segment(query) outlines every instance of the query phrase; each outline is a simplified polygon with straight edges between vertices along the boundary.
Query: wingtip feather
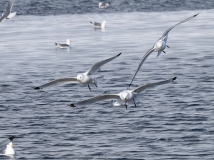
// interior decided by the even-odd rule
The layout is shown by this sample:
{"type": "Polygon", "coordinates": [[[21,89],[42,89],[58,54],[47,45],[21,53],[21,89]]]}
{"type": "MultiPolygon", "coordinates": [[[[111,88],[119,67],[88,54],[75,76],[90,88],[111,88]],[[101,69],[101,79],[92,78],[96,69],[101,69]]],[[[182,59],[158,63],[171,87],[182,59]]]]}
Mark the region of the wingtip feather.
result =
{"type": "Polygon", "coordinates": [[[73,107],[77,107],[73,104],[70,104],[69,106],[75,108],[73,107]]]}
{"type": "Polygon", "coordinates": [[[118,54],[117,57],[119,57],[122,53],[122,52],[118,54]]]}
{"type": "Polygon", "coordinates": [[[173,83],[177,78],[178,77],[174,77],[172,80],[173,83]]]}
{"type": "Polygon", "coordinates": [[[42,88],[39,87],[35,87],[34,89],[38,90],[42,88]]]}
{"type": "Polygon", "coordinates": [[[196,17],[198,14],[199,16],[199,13],[193,16],[196,17]]]}

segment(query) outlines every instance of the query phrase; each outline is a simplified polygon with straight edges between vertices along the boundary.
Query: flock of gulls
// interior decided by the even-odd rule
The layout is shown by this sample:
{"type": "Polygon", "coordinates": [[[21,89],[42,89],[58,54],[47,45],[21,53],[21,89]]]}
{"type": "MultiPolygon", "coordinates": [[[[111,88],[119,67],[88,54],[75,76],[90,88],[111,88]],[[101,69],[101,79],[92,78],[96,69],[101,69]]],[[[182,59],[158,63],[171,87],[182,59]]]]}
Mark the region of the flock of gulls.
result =
{"type": "MultiPolygon", "coordinates": [[[[172,26],[165,31],[162,35],[155,43],[144,55],[140,61],[135,73],[134,74],[128,87],[128,88],[118,93],[108,94],[99,95],[92,98],[86,100],[80,101],[70,104],[71,107],[83,106],[95,103],[100,101],[107,100],[111,100],[111,104],[114,106],[125,106],[127,110],[127,102],[133,102],[136,108],[135,98],[139,95],[144,92],[148,89],[153,88],[157,86],[174,82],[176,79],[176,77],[166,80],[153,83],[149,83],[138,87],[134,89],[130,89],[131,86],[138,72],[145,61],[152,52],[157,51],[157,58],[164,51],[166,47],[171,48],[167,44],[167,40],[169,32],[175,27],[192,19],[199,14],[196,14],[172,26]],[[124,103],[125,105],[121,104],[124,103]]],[[[57,86],[66,84],[71,83],[77,83],[86,84],[91,92],[91,85],[97,86],[97,79],[101,78],[103,77],[96,77],[92,76],[95,72],[99,70],[105,64],[110,62],[120,56],[123,53],[119,53],[119,54],[104,60],[98,62],[93,65],[90,69],[83,73],[79,74],[75,77],[70,77],[58,79],[34,88],[35,89],[44,89],[48,87],[57,86]]],[[[0,155],[14,155],[15,153],[12,142],[15,136],[12,136],[0,143],[0,155]]],[[[9,19],[13,18],[16,14],[16,12],[11,12],[15,0],[10,0],[7,7],[5,11],[0,19],[0,23],[4,21],[5,19],[9,19]]],[[[56,46],[62,49],[69,48],[71,47],[71,40],[67,38],[67,44],[54,43],[56,46]]],[[[90,22],[95,28],[105,28],[106,23],[105,19],[102,23],[90,22]]],[[[98,6],[101,8],[106,8],[110,6],[110,3],[100,2],[98,6]]]]}

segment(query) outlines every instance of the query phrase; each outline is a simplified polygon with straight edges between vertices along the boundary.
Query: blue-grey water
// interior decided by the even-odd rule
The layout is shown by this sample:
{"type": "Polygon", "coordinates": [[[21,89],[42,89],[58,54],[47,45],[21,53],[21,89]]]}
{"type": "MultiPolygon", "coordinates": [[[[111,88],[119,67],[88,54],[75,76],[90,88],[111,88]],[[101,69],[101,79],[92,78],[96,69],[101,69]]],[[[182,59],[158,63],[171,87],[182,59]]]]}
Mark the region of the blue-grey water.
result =
{"type": "MultiPolygon", "coordinates": [[[[173,11],[152,10],[148,12],[134,10],[133,12],[113,11],[100,14],[101,10],[96,13],[69,14],[71,12],[59,11],[59,15],[55,16],[47,10],[43,17],[38,10],[38,14],[31,15],[33,11],[14,10],[19,3],[34,3],[31,1],[21,2],[17,0],[13,10],[20,13],[15,17],[0,24],[0,67],[0,141],[11,135],[17,136],[14,140],[14,147],[17,154],[14,159],[143,159],[148,160],[171,159],[214,159],[214,127],[213,109],[214,85],[213,64],[214,10],[206,8],[173,11]],[[140,70],[134,81],[133,87],[151,82],[168,79],[177,76],[176,82],[148,90],[138,101],[136,109],[131,103],[127,110],[123,107],[112,107],[109,101],[103,101],[86,107],[72,108],[67,105],[82,100],[104,93],[117,93],[127,88],[141,58],[147,50],[151,48],[164,31],[172,25],[197,13],[201,14],[190,21],[175,28],[169,34],[168,42],[169,48],[156,59],[157,52],[152,53],[140,70]],[[50,88],[45,90],[36,90],[32,88],[58,78],[74,76],[89,69],[94,63],[122,52],[120,57],[102,67],[102,72],[97,72],[96,75],[105,75],[104,80],[97,87],[93,86],[91,92],[84,86],[74,84],[50,88]],[[72,40],[72,48],[68,50],[54,48],[54,42],[64,43],[68,37],[72,40]],[[106,30],[94,30],[89,21],[102,22],[105,18],[107,22],[106,30]]],[[[0,159],[11,159],[2,155],[0,159]]],[[[98,0],[94,6],[96,10],[98,0]]],[[[5,7],[0,6],[3,12],[5,7]]]]}

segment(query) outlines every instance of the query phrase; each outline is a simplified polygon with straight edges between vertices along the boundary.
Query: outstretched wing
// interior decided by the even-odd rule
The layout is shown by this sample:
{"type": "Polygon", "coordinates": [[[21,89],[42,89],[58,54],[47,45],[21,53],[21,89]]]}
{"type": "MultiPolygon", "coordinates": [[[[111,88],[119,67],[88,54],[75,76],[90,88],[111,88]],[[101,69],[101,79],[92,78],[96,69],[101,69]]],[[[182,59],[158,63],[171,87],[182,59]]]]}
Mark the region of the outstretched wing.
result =
{"type": "Polygon", "coordinates": [[[3,16],[7,17],[10,13],[12,9],[14,2],[14,0],[10,0],[8,3],[8,5],[5,12],[4,12],[3,16]]]}
{"type": "Polygon", "coordinates": [[[7,7],[6,12],[11,12],[14,2],[14,0],[10,0],[7,7]]]}
{"type": "Polygon", "coordinates": [[[146,53],[142,58],[135,73],[132,79],[130,85],[129,83],[129,87],[130,87],[133,81],[139,70],[145,61],[148,57],[148,56],[156,49],[152,48],[151,49],[146,52],[146,53]]]}
{"type": "Polygon", "coordinates": [[[70,104],[71,107],[82,106],[83,106],[95,103],[100,101],[107,100],[112,99],[110,100],[114,99],[118,99],[120,98],[119,94],[104,94],[106,95],[102,95],[91,98],[87,100],[76,102],[78,103],[70,104]]]}
{"type": "Polygon", "coordinates": [[[153,88],[157,86],[165,84],[170,83],[175,81],[177,77],[174,77],[174,78],[167,80],[154,83],[148,83],[150,84],[143,85],[133,90],[132,91],[139,94],[140,93],[145,91],[145,90],[153,88]]]}
{"type": "Polygon", "coordinates": [[[166,36],[169,32],[171,30],[175,27],[190,20],[197,16],[199,14],[195,14],[197,15],[194,15],[176,24],[172,26],[165,31],[160,39],[166,36]]]}
{"type": "Polygon", "coordinates": [[[5,20],[6,17],[4,16],[3,15],[0,19],[0,23],[5,20]]]}
{"type": "Polygon", "coordinates": [[[121,55],[121,53],[119,53],[119,54],[115,56],[105,60],[95,63],[86,73],[86,74],[90,75],[97,71],[100,67],[109,62],[113,60],[121,55]]]}
{"type": "Polygon", "coordinates": [[[69,77],[71,78],[64,78],[55,80],[41,86],[33,88],[36,89],[41,89],[49,87],[62,85],[70,83],[77,82],[77,78],[73,77],[69,77]]]}

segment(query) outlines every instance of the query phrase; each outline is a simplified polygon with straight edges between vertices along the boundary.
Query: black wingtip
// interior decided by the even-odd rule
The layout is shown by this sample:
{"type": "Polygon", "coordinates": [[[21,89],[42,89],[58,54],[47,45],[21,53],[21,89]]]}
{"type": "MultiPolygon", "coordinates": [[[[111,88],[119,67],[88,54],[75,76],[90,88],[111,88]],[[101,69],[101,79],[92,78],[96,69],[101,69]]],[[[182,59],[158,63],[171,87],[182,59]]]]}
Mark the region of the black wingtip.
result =
{"type": "Polygon", "coordinates": [[[177,78],[178,77],[174,77],[172,80],[173,83],[177,78]]]}
{"type": "Polygon", "coordinates": [[[117,57],[121,55],[122,53],[122,52],[118,54],[117,57]]]}
{"type": "Polygon", "coordinates": [[[193,16],[196,17],[198,14],[199,16],[199,13],[193,16]]]}
{"type": "Polygon", "coordinates": [[[77,107],[73,104],[70,104],[69,106],[75,108],[73,107],[77,107]]]}
{"type": "Polygon", "coordinates": [[[12,140],[16,137],[12,136],[8,138],[11,140],[9,141],[14,141],[12,140]]]}
{"type": "Polygon", "coordinates": [[[91,21],[89,22],[92,24],[93,24],[91,21]]]}
{"type": "Polygon", "coordinates": [[[34,89],[38,90],[42,88],[39,87],[35,87],[34,89]]]}
{"type": "Polygon", "coordinates": [[[56,41],[55,44],[56,45],[57,45],[56,41]]]}

